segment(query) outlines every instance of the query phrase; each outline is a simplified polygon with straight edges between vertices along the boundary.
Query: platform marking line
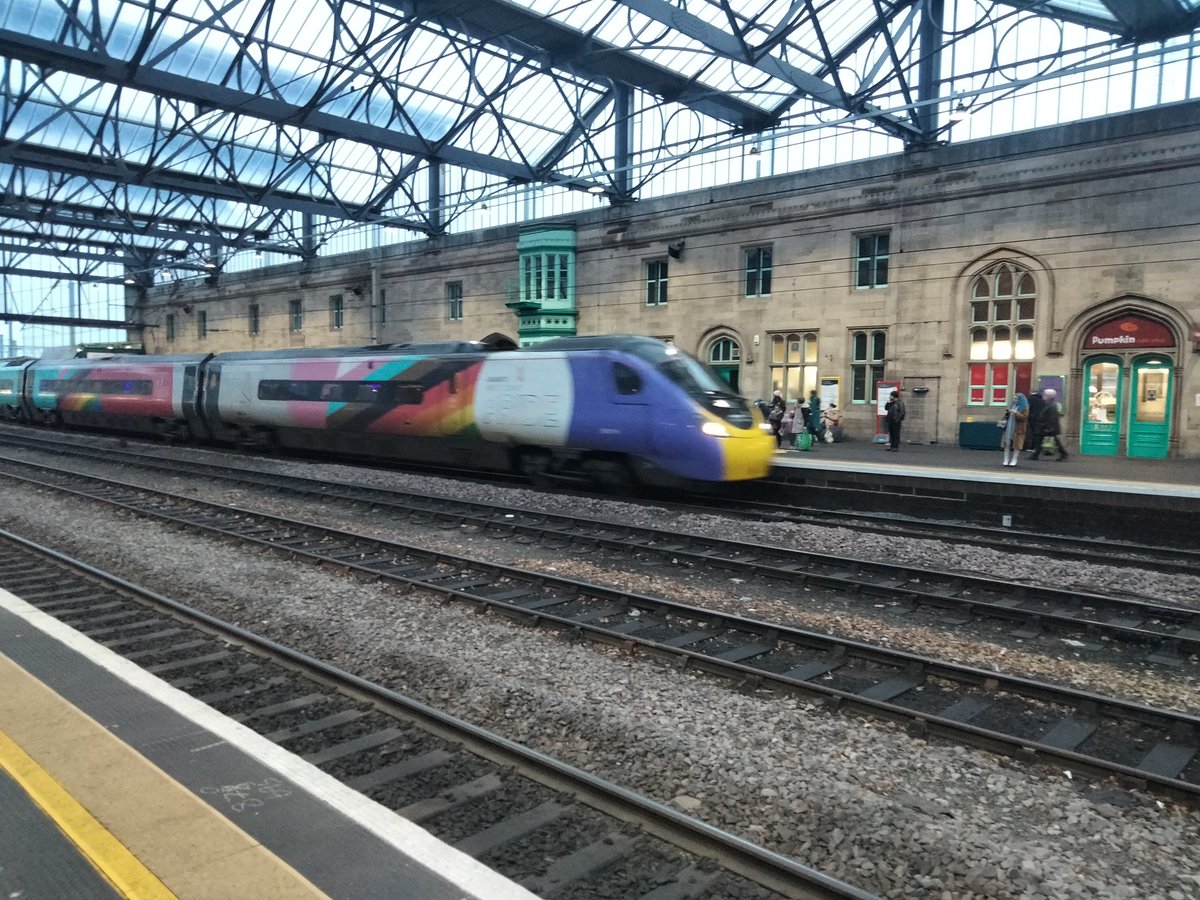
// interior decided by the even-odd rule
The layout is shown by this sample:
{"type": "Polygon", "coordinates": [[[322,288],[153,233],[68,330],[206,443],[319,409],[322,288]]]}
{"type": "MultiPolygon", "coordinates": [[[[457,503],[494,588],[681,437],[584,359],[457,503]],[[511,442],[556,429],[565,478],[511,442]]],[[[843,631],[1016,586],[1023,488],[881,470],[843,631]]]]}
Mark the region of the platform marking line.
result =
{"type": "Polygon", "coordinates": [[[57,781],[0,729],[0,765],[89,861],[123,896],[132,900],[177,900],[177,896],[171,891],[126,847],[106,829],[57,781]]]}
{"type": "Polygon", "coordinates": [[[413,860],[418,865],[426,867],[463,892],[463,900],[538,900],[536,895],[464,853],[437,839],[429,832],[373,800],[344,785],[340,781],[253,731],[183,692],[4,589],[0,587],[0,606],[140,691],[251,756],[413,860]]]}

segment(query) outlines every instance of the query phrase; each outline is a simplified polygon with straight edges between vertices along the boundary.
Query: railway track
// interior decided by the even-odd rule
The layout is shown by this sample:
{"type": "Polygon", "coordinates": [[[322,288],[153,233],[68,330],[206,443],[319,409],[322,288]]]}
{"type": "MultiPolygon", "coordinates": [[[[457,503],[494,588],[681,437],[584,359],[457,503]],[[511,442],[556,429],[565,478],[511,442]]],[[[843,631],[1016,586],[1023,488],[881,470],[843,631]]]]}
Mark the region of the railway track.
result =
{"type": "MultiPolygon", "coordinates": [[[[35,483],[114,504],[149,517],[355,572],[486,608],[526,622],[551,625],[566,632],[666,657],[750,686],[767,686],[821,698],[831,707],[903,721],[916,733],[943,737],[1023,758],[1051,761],[1078,771],[1115,776],[1194,803],[1200,791],[1200,719],[1184,714],[819,634],[536,572],[529,572],[253,511],[199,501],[88,476],[43,468],[35,483]]],[[[638,553],[638,541],[623,542],[623,553],[638,553]]],[[[4,467],[16,478],[11,462],[4,467]]]]}
{"type": "MultiPolygon", "coordinates": [[[[985,548],[1036,554],[1057,559],[1112,565],[1130,565],[1149,571],[1200,577],[1200,549],[1140,544],[1127,539],[1120,541],[991,527],[956,521],[919,520],[888,513],[832,510],[741,498],[727,492],[718,499],[702,494],[682,501],[675,497],[654,497],[652,506],[684,514],[709,515],[761,522],[843,528],[861,533],[946,541],[985,548]]],[[[146,452],[113,446],[116,442],[106,438],[107,446],[83,444],[78,434],[66,440],[22,426],[0,424],[0,444],[80,457],[178,471],[179,461],[146,452]]],[[[434,469],[430,472],[441,477],[529,487],[526,480],[434,469]]],[[[188,461],[189,470],[228,480],[238,480],[239,467],[188,461]]],[[[256,472],[251,476],[297,493],[306,493],[304,482],[314,480],[256,472]]],[[[373,502],[365,495],[383,492],[344,483],[329,486],[343,494],[361,490],[365,502],[373,502]]],[[[555,496],[597,497],[602,495],[565,489],[555,496]]],[[[635,498],[622,498],[624,502],[639,503],[635,498]]]]}
{"type": "MultiPolygon", "coordinates": [[[[967,626],[981,619],[996,621],[1026,641],[1047,634],[1076,641],[1091,652],[1112,644],[1140,648],[1146,663],[1175,667],[1189,665],[1200,651],[1200,610],[1169,604],[904,565],[774,547],[594,519],[517,509],[508,506],[286,475],[208,463],[188,463],[189,475],[377,509],[398,520],[472,527],[557,547],[635,555],[640,559],[670,560],[672,565],[723,571],[743,579],[766,578],[776,586],[798,589],[813,587],[840,593],[858,603],[875,605],[881,600],[898,610],[924,610],[937,616],[940,627],[967,626]]],[[[67,452],[92,459],[178,473],[178,462],[136,453],[89,448],[67,452]]],[[[0,464],[24,465],[24,461],[0,456],[0,464]]]]}
{"type": "Polygon", "coordinates": [[[281,645],[1,530],[0,578],[11,592],[334,776],[545,897],[571,896],[574,890],[609,890],[611,896],[799,898],[869,898],[873,896],[646,798],[281,645]]]}

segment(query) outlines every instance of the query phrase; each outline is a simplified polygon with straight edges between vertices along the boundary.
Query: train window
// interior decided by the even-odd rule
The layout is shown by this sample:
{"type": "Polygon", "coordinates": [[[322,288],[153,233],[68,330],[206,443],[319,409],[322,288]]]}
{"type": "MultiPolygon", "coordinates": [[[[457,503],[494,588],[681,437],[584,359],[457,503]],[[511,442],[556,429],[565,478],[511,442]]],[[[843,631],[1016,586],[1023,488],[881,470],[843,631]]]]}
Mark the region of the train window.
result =
{"type": "Polygon", "coordinates": [[[642,381],[640,375],[626,364],[614,362],[614,381],[619,394],[628,396],[640,393],[642,386],[642,381]]]}
{"type": "Polygon", "coordinates": [[[419,405],[422,401],[424,389],[421,385],[412,383],[299,381],[285,380],[263,380],[258,383],[257,399],[271,401],[297,401],[403,405],[419,405]]]}

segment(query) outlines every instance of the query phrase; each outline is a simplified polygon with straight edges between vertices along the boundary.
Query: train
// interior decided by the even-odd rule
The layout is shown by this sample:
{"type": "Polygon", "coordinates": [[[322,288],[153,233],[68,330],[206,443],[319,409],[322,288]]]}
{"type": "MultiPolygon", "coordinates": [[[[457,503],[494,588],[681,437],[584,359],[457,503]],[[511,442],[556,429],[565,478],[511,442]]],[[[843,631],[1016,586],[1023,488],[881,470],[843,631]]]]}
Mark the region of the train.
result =
{"type": "Polygon", "coordinates": [[[92,359],[12,359],[0,361],[0,418],[46,426],[155,436],[173,442],[211,443],[263,450],[309,451],[341,457],[512,472],[536,482],[581,481],[617,491],[694,482],[737,482],[766,476],[776,445],[760,412],[696,358],[664,341],[636,335],[555,338],[521,349],[469,341],[152,356],[119,355],[92,359]]]}

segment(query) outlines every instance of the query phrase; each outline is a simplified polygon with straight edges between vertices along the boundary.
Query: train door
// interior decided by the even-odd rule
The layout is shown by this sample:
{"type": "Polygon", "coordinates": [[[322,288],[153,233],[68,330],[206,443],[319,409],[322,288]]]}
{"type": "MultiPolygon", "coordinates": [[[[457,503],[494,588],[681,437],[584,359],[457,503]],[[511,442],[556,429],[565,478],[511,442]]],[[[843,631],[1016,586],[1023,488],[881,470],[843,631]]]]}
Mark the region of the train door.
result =
{"type": "Polygon", "coordinates": [[[1173,381],[1170,360],[1160,355],[1134,359],[1132,366],[1130,390],[1130,409],[1128,433],[1128,457],[1164,458],[1168,457],[1171,413],[1173,398],[1173,381]]]}
{"type": "Polygon", "coordinates": [[[1085,361],[1083,372],[1083,382],[1080,408],[1085,411],[1081,429],[1080,454],[1114,456],[1118,453],[1123,412],[1122,398],[1122,366],[1118,359],[1110,357],[1096,357],[1085,361]]]}

